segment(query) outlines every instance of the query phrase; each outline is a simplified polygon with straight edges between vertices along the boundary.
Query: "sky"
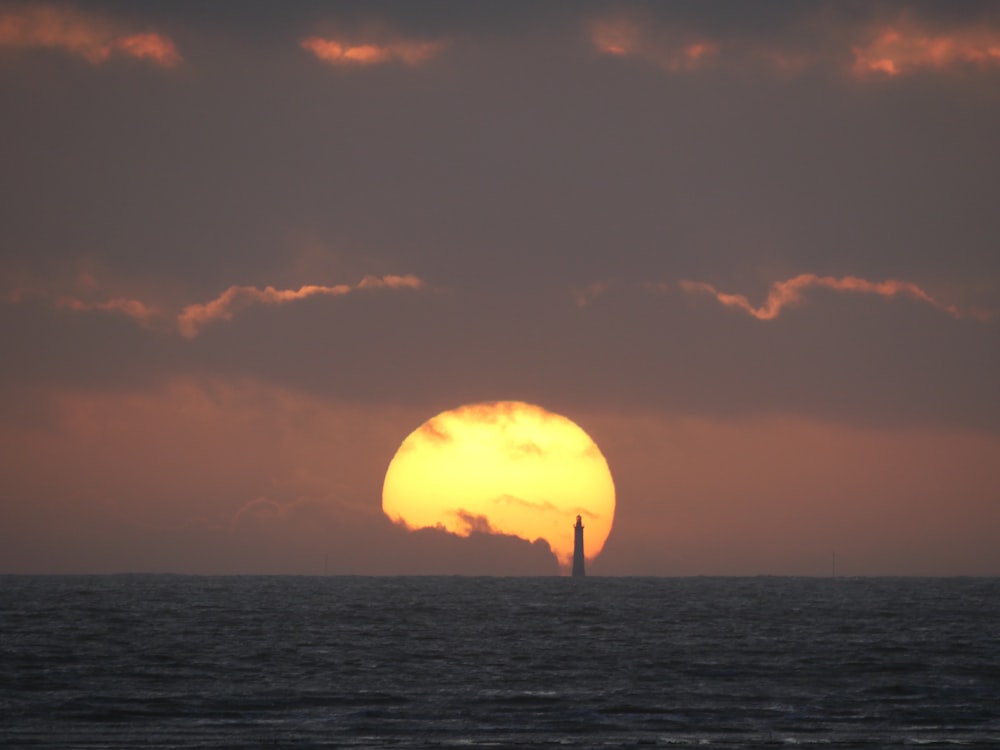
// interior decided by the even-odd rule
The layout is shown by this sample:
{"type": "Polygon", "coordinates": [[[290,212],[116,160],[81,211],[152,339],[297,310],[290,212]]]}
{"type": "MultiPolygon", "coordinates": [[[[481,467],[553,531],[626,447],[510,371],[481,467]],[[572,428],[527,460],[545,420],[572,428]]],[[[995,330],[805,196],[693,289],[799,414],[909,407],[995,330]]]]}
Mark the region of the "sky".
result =
{"type": "Polygon", "coordinates": [[[402,440],[435,414],[467,404],[507,400],[535,403],[582,426],[605,455],[618,492],[614,526],[591,575],[830,575],[887,575],[1000,575],[1000,6],[990,2],[330,2],[0,2],[0,573],[557,574],[547,543],[479,530],[466,537],[393,525],[381,511],[382,478],[402,440]]]}

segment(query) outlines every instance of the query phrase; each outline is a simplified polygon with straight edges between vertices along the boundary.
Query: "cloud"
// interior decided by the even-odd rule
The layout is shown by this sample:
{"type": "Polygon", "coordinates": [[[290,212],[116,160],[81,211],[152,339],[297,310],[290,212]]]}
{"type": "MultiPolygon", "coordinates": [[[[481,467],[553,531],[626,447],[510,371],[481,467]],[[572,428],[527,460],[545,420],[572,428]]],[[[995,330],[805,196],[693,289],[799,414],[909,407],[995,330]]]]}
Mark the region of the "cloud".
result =
{"type": "Polygon", "coordinates": [[[709,294],[724,306],[739,309],[760,320],[772,320],[777,318],[784,308],[797,306],[804,301],[803,292],[808,289],[818,287],[843,292],[873,294],[888,298],[903,296],[928,304],[957,318],[964,316],[957,307],[940,302],[918,286],[910,282],[892,279],[876,282],[853,276],[847,276],[839,278],[809,274],[801,274],[786,280],[774,282],[770,287],[767,297],[761,306],[755,308],[744,295],[721,292],[709,283],[684,280],[678,283],[687,294],[709,294]]]}
{"type": "Polygon", "coordinates": [[[691,71],[703,67],[716,57],[719,47],[716,42],[695,35],[661,29],[655,33],[647,32],[649,27],[627,19],[597,20],[589,24],[590,41],[600,53],[621,57],[635,57],[656,65],[669,72],[691,71]]]}
{"type": "Polygon", "coordinates": [[[928,70],[940,72],[960,66],[1000,67],[1000,29],[983,20],[950,26],[931,19],[918,19],[904,12],[888,19],[865,18],[858,21],[838,21],[812,13],[792,21],[784,38],[755,39],[746,34],[734,33],[709,35],[695,30],[688,24],[665,20],[624,18],[593,20],[588,25],[589,42],[602,54],[619,57],[633,57],[654,65],[669,73],[692,72],[713,63],[740,70],[749,65],[757,65],[778,74],[798,74],[812,68],[846,71],[859,80],[900,76],[928,70]]]}
{"type": "Polygon", "coordinates": [[[348,294],[355,288],[350,285],[341,284],[332,286],[305,285],[295,289],[277,289],[271,286],[261,289],[254,286],[231,286],[215,298],[205,303],[196,303],[184,307],[177,317],[178,329],[185,338],[194,338],[204,325],[215,320],[231,320],[237,312],[256,304],[276,305],[320,295],[339,296],[348,294]]]}
{"type": "Polygon", "coordinates": [[[424,423],[419,429],[421,436],[431,442],[444,444],[451,443],[454,439],[450,432],[441,424],[435,418],[424,423]]]}
{"type": "Polygon", "coordinates": [[[523,441],[513,442],[509,441],[506,445],[506,453],[512,459],[516,460],[527,457],[536,458],[544,458],[549,452],[532,440],[525,440],[523,441]]]}
{"type": "Polygon", "coordinates": [[[920,24],[903,16],[893,22],[873,25],[864,32],[865,39],[852,48],[854,60],[852,70],[857,77],[884,76],[893,77],[915,73],[924,70],[942,70],[962,65],[973,65],[983,67],[1000,66],[1000,30],[987,27],[973,27],[950,29],[936,29],[926,24],[920,24]]]}
{"type": "Polygon", "coordinates": [[[104,63],[113,57],[128,57],[149,62],[161,68],[174,68],[183,60],[172,40],[163,34],[149,31],[134,31],[111,19],[70,8],[51,5],[30,5],[0,9],[0,46],[24,49],[58,49],[96,65],[104,63]]]}
{"type": "Polygon", "coordinates": [[[508,494],[503,494],[492,499],[492,503],[499,504],[514,505],[532,510],[563,515],[565,511],[556,507],[551,501],[530,501],[523,498],[508,494]]]}
{"type": "Polygon", "coordinates": [[[473,533],[488,534],[492,535],[499,533],[493,529],[488,519],[485,515],[474,514],[463,509],[458,509],[454,514],[464,525],[464,537],[473,533]]]}
{"type": "Polygon", "coordinates": [[[358,290],[381,289],[402,290],[424,288],[424,282],[414,275],[387,275],[382,277],[366,276],[357,285],[341,284],[331,286],[307,285],[294,289],[279,289],[269,286],[262,289],[254,286],[231,286],[210,302],[187,305],[177,317],[178,330],[186,338],[195,338],[204,325],[215,320],[231,320],[237,312],[254,305],[279,305],[316,296],[342,296],[358,290]]]}
{"type": "Polygon", "coordinates": [[[300,46],[314,55],[317,59],[332,65],[344,67],[363,67],[398,62],[412,67],[427,62],[437,56],[444,49],[444,44],[440,42],[419,41],[399,39],[382,43],[367,42],[354,43],[341,39],[326,39],[315,35],[301,40],[300,46]]]}
{"type": "Polygon", "coordinates": [[[78,312],[93,311],[100,311],[124,314],[142,325],[149,325],[155,320],[161,317],[162,313],[158,308],[146,304],[138,300],[125,298],[115,298],[101,302],[89,302],[73,297],[64,296],[57,299],[55,303],[57,308],[66,309],[78,312]]]}
{"type": "Polygon", "coordinates": [[[342,296],[357,291],[384,289],[397,291],[423,289],[426,283],[418,277],[410,274],[402,275],[365,276],[357,284],[319,285],[304,285],[296,289],[278,289],[272,286],[261,288],[254,286],[231,286],[209,302],[189,304],[176,313],[169,313],[157,306],[127,296],[115,296],[108,299],[92,299],[100,295],[100,286],[92,274],[83,271],[72,283],[73,294],[53,294],[52,285],[21,284],[6,296],[9,304],[19,304],[31,297],[50,298],[56,308],[80,313],[99,311],[126,315],[145,327],[151,327],[158,321],[165,321],[168,328],[175,324],[177,332],[186,338],[195,338],[206,324],[218,320],[231,320],[238,312],[255,305],[279,305],[316,296],[342,296]]]}
{"type": "Polygon", "coordinates": [[[14,282],[11,290],[5,296],[8,303],[17,305],[32,299],[49,299],[55,308],[75,312],[104,312],[124,315],[147,327],[164,317],[164,312],[158,307],[122,293],[122,284],[112,282],[110,295],[105,285],[102,298],[102,286],[91,271],[80,268],[71,279],[40,279],[21,274],[14,282]]]}

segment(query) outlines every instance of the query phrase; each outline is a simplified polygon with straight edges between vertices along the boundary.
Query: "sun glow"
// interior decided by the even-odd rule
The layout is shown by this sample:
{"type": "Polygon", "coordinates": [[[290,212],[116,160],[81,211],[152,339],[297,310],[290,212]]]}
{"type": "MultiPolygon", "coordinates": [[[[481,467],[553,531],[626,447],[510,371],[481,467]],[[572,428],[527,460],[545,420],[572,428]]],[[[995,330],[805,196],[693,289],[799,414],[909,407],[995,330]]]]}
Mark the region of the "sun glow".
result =
{"type": "Polygon", "coordinates": [[[594,559],[601,551],[612,526],[615,508],[615,489],[608,465],[594,441],[572,421],[530,404],[509,401],[469,405],[437,415],[406,437],[387,469],[383,490],[383,511],[392,521],[413,529],[436,527],[464,537],[475,531],[511,535],[531,541],[545,539],[564,570],[568,570],[573,556],[573,523],[580,514],[586,527],[585,550],[587,559],[594,559]]]}

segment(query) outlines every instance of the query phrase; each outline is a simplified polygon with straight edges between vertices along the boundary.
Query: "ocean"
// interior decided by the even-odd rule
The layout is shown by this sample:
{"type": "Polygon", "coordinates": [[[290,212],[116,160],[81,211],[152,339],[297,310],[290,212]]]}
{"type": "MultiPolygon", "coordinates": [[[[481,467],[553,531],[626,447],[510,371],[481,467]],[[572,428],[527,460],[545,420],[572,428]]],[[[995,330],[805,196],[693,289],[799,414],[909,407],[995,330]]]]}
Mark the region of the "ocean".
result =
{"type": "Polygon", "coordinates": [[[779,578],[194,577],[192,576],[0,576],[0,746],[5,748],[466,747],[773,747],[793,745],[845,748],[1000,746],[1000,578],[779,578]]]}

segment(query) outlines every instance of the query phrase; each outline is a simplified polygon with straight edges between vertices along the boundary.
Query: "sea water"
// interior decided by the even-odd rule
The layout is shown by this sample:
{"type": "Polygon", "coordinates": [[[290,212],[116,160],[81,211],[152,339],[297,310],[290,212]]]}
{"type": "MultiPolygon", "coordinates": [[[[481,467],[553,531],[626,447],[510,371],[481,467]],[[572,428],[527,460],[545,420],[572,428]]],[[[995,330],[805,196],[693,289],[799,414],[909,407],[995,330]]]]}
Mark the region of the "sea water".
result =
{"type": "Polygon", "coordinates": [[[0,577],[0,747],[384,747],[525,746],[596,747],[667,746],[760,747],[798,745],[846,748],[1000,746],[1000,579],[607,578],[325,577],[178,577],[174,576],[26,577],[0,577]]]}

